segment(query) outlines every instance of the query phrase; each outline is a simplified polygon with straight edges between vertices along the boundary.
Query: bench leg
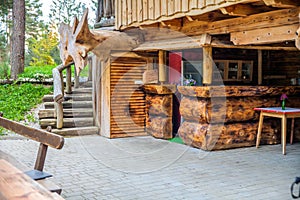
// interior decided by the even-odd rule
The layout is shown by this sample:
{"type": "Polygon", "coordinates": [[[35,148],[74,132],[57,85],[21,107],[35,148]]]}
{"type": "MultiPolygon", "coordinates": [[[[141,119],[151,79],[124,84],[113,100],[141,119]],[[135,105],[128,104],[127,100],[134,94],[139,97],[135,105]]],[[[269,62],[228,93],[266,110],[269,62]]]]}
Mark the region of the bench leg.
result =
{"type": "Polygon", "coordinates": [[[264,118],[262,111],[261,111],[259,119],[258,130],[256,143],[256,147],[257,149],[260,143],[262,129],[263,121],[263,116],[264,118]]]}

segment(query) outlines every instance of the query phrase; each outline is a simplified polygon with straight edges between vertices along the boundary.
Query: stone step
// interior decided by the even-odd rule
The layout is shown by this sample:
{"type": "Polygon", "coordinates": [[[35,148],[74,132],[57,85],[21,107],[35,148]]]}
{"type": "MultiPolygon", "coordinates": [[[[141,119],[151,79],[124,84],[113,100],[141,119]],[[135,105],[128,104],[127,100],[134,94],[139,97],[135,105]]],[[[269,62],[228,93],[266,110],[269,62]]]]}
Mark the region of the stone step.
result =
{"type": "MultiPolygon", "coordinates": [[[[88,93],[84,93],[82,94],[66,94],[64,97],[65,101],[73,100],[74,101],[92,101],[92,95],[88,93]]],[[[43,98],[43,102],[53,102],[53,95],[45,95],[43,98]]]]}
{"type": "MultiPolygon", "coordinates": [[[[93,126],[93,118],[91,117],[87,117],[83,118],[64,118],[63,121],[63,127],[66,128],[80,127],[84,127],[93,126]]],[[[53,129],[56,128],[56,119],[42,119],[41,118],[40,123],[41,128],[48,128],[46,127],[51,126],[53,129]]]]}
{"type": "MultiPolygon", "coordinates": [[[[91,101],[69,101],[67,102],[63,102],[63,106],[64,110],[66,108],[92,108],[93,106],[93,102],[91,101]]],[[[46,102],[44,103],[45,109],[54,109],[54,102],[46,102]]]]}
{"type": "MultiPolygon", "coordinates": [[[[80,117],[92,117],[93,115],[93,110],[88,108],[80,108],[76,109],[64,109],[64,113],[63,117],[65,118],[80,117]]],[[[38,115],[39,115],[39,119],[51,118],[55,118],[55,109],[40,109],[38,115]]]]}
{"type": "Polygon", "coordinates": [[[78,136],[87,135],[98,134],[99,130],[99,128],[95,126],[87,126],[89,127],[84,127],[68,128],[56,129],[52,129],[52,132],[58,134],[62,136],[78,136]]]}

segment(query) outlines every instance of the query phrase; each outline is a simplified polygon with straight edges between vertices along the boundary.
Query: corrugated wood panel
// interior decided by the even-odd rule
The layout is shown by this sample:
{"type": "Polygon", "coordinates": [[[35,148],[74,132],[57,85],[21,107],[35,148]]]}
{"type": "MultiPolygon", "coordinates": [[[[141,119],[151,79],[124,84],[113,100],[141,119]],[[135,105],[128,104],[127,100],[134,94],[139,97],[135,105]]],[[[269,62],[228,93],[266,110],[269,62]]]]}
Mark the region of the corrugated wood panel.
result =
{"type": "Polygon", "coordinates": [[[159,22],[165,20],[171,20],[185,15],[189,15],[193,16],[203,14],[214,10],[218,10],[220,7],[224,7],[246,2],[249,0],[116,0],[117,11],[116,14],[116,29],[123,29],[132,26],[137,26],[159,22]]]}
{"type": "Polygon", "coordinates": [[[146,135],[145,128],[145,121],[146,117],[145,110],[145,95],[144,93],[135,82],[137,80],[142,80],[142,76],[146,68],[146,62],[139,58],[118,58],[111,63],[110,72],[110,82],[111,106],[110,127],[111,133],[110,138],[134,136],[146,135]]]}

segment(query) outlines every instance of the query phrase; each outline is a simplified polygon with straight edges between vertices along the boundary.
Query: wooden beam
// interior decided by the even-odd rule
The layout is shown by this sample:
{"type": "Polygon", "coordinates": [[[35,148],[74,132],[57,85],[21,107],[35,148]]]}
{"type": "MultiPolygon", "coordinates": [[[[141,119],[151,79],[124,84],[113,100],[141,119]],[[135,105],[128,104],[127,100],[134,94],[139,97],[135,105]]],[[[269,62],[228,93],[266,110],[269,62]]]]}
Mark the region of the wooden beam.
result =
{"type": "Polygon", "coordinates": [[[215,34],[227,34],[231,32],[235,32],[251,30],[259,29],[264,28],[295,24],[299,24],[299,18],[298,16],[300,11],[300,7],[273,11],[257,14],[252,15],[245,17],[240,17],[231,19],[221,20],[213,22],[198,21],[188,22],[188,21],[182,26],[181,32],[189,36],[195,35],[199,35],[204,33],[208,33],[212,35],[215,34]]]}
{"type": "Polygon", "coordinates": [[[257,13],[260,11],[258,9],[254,9],[251,5],[243,4],[238,4],[236,5],[230,6],[222,8],[220,8],[220,10],[223,14],[233,16],[246,16],[257,13]]]}
{"type": "Polygon", "coordinates": [[[158,70],[159,76],[159,82],[162,84],[166,82],[167,81],[167,77],[165,63],[165,51],[161,50],[159,50],[159,72],[158,70]]]}
{"type": "Polygon", "coordinates": [[[211,84],[212,82],[213,63],[212,54],[212,47],[210,46],[204,46],[203,49],[203,75],[202,73],[203,79],[203,84],[211,84]]]}
{"type": "Polygon", "coordinates": [[[264,3],[268,6],[283,8],[290,8],[295,7],[300,5],[300,2],[297,0],[263,0],[264,3]]]}
{"type": "Polygon", "coordinates": [[[234,32],[230,34],[231,38],[229,39],[236,45],[242,45],[257,44],[278,43],[286,41],[295,40],[296,38],[296,32],[299,26],[298,24],[294,24],[296,25],[291,25],[283,26],[268,28],[253,30],[237,32],[234,32]]]}
{"type": "Polygon", "coordinates": [[[262,85],[262,50],[258,50],[258,85],[262,85]]]}
{"type": "Polygon", "coordinates": [[[47,152],[48,146],[44,144],[40,143],[40,144],[37,157],[36,160],[34,169],[36,170],[43,171],[44,166],[47,152]]]}

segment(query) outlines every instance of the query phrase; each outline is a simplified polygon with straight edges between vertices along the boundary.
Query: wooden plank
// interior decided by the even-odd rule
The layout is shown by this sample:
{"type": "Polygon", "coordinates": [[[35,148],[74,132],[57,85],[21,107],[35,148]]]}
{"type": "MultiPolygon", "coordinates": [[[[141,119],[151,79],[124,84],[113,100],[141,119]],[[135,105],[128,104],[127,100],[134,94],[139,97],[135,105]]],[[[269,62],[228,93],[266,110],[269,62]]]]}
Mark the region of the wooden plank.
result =
{"type": "Polygon", "coordinates": [[[133,22],[133,10],[134,8],[132,6],[132,0],[127,0],[127,9],[128,7],[127,14],[127,23],[130,24],[133,22]]]}
{"type": "Polygon", "coordinates": [[[300,5],[300,2],[299,1],[291,0],[263,0],[264,3],[268,6],[283,8],[290,8],[295,7],[300,5]]]}
{"type": "Polygon", "coordinates": [[[167,16],[168,14],[168,1],[166,0],[161,0],[161,16],[167,16]]]}
{"type": "Polygon", "coordinates": [[[189,35],[198,35],[203,33],[218,34],[226,34],[231,32],[235,32],[258,29],[277,26],[281,25],[285,25],[298,24],[299,22],[299,17],[298,17],[300,9],[298,7],[293,9],[288,9],[278,10],[257,14],[251,15],[247,17],[240,17],[231,19],[221,20],[214,22],[206,22],[200,21],[186,22],[181,29],[182,33],[189,35]]]}
{"type": "Polygon", "coordinates": [[[18,134],[22,135],[38,142],[40,142],[47,145],[57,149],[61,149],[63,147],[64,143],[64,138],[62,137],[47,131],[42,130],[31,127],[26,126],[18,122],[15,122],[2,117],[0,117],[0,126],[1,126],[18,134]]]}
{"type": "Polygon", "coordinates": [[[182,2],[182,12],[187,12],[189,9],[189,0],[188,1],[182,2]]]}
{"type": "Polygon", "coordinates": [[[143,20],[143,11],[144,13],[143,4],[143,0],[137,0],[137,16],[138,22],[142,22],[143,20]]]}
{"type": "Polygon", "coordinates": [[[195,9],[198,8],[198,0],[188,0],[189,2],[189,10],[195,9]]]}
{"type": "Polygon", "coordinates": [[[52,132],[63,136],[74,136],[91,135],[98,134],[99,130],[99,128],[95,126],[89,126],[87,127],[78,127],[72,128],[56,129],[52,129],[52,132]]]}
{"type": "Polygon", "coordinates": [[[47,199],[51,200],[56,199],[56,200],[63,199],[63,198],[55,193],[52,193],[42,186],[18,169],[8,162],[2,159],[0,161],[0,180],[1,178],[0,185],[0,197],[4,197],[4,199],[15,199],[34,200],[47,199]]]}
{"type": "Polygon", "coordinates": [[[148,0],[143,0],[143,21],[145,21],[149,20],[149,12],[148,14],[149,9],[148,4],[148,0]]]}
{"type": "Polygon", "coordinates": [[[138,4],[137,0],[131,0],[132,6],[132,22],[137,22],[138,20],[138,15],[137,17],[138,13],[138,4]]]}
{"type": "Polygon", "coordinates": [[[296,32],[300,25],[296,24],[295,25],[291,25],[276,27],[268,28],[253,30],[237,32],[232,32],[230,35],[230,40],[236,45],[260,44],[273,43],[280,43],[285,41],[294,40],[296,39],[296,32]]]}
{"type": "Polygon", "coordinates": [[[158,8],[155,7],[154,0],[149,0],[148,2],[148,6],[149,18],[150,20],[154,20],[155,18],[155,11],[154,10],[158,8]]]}
{"type": "MultiPolygon", "coordinates": [[[[63,122],[63,127],[65,128],[76,127],[93,126],[93,118],[89,117],[84,117],[86,118],[65,118],[63,122]]],[[[48,126],[53,126],[51,127],[56,128],[56,120],[54,119],[43,119],[41,120],[40,121],[40,125],[42,128],[46,128],[48,126]]]]}
{"type": "Polygon", "coordinates": [[[119,0],[122,1],[122,13],[121,11],[122,15],[122,25],[128,25],[128,12],[127,14],[128,9],[127,0],[119,0]]]}
{"type": "Polygon", "coordinates": [[[168,6],[167,15],[169,16],[174,14],[175,10],[174,0],[168,0],[168,6]]]}
{"type": "Polygon", "coordinates": [[[174,4],[174,13],[181,13],[182,11],[182,3],[185,3],[181,1],[183,0],[173,0],[175,1],[174,4]]]}
{"type": "Polygon", "coordinates": [[[155,0],[154,3],[155,8],[154,11],[154,19],[158,19],[161,15],[161,8],[162,10],[161,3],[163,1],[159,0],[155,0]]]}

